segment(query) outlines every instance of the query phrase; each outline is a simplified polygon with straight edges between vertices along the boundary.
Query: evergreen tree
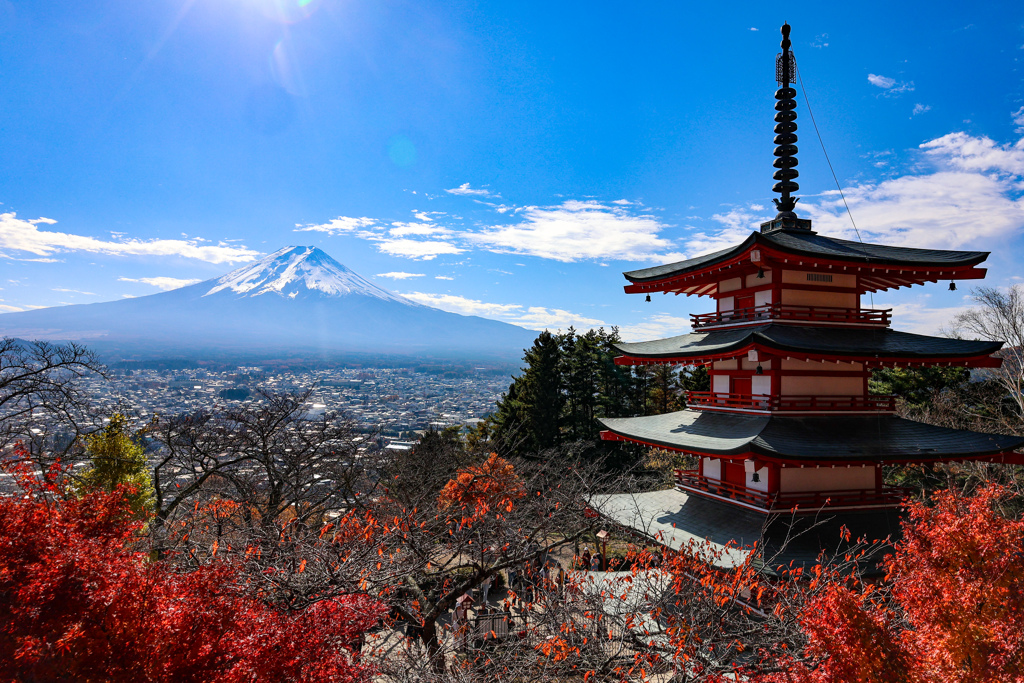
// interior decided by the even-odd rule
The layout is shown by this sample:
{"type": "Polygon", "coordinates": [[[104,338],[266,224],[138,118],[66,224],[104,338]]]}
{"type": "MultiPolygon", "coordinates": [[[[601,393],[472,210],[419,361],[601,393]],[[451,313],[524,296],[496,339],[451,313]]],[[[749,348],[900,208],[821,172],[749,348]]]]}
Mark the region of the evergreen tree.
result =
{"type": "Polygon", "coordinates": [[[708,372],[707,366],[699,365],[701,366],[687,366],[683,371],[681,377],[681,387],[683,391],[710,391],[711,387],[710,376],[708,372]]]}
{"type": "Polygon", "coordinates": [[[674,366],[617,366],[613,360],[621,353],[614,348],[620,340],[617,328],[591,330],[581,334],[571,328],[563,334],[541,333],[532,347],[525,352],[523,373],[515,379],[500,400],[487,430],[479,431],[493,437],[501,453],[534,453],[569,443],[588,444],[585,449],[593,455],[611,455],[614,462],[625,463],[635,456],[633,447],[619,443],[601,442],[599,418],[659,414],[680,409],[684,404],[684,388],[706,389],[709,382],[705,368],[690,368],[683,372],[674,366]]]}
{"type": "Polygon", "coordinates": [[[97,491],[111,492],[123,484],[133,490],[127,498],[134,513],[141,515],[152,510],[155,495],[143,448],[137,437],[130,432],[126,419],[123,415],[114,414],[106,427],[86,437],[85,450],[91,464],[80,477],[79,489],[82,493],[97,491]]]}
{"type": "Polygon", "coordinates": [[[685,400],[682,377],[677,366],[666,364],[651,367],[651,378],[648,395],[648,414],[663,414],[681,409],[685,404],[685,400]]]}
{"type": "Polygon", "coordinates": [[[560,338],[545,330],[538,337],[532,347],[525,352],[524,359],[527,365],[520,376],[515,378],[508,391],[499,401],[493,421],[495,426],[493,433],[503,452],[517,451],[527,453],[536,452],[559,445],[562,441],[560,432],[565,399],[562,390],[560,338]]]}
{"type": "Polygon", "coordinates": [[[529,427],[527,436],[531,450],[538,451],[557,446],[561,443],[560,429],[565,402],[562,390],[562,380],[560,370],[560,345],[559,338],[545,330],[538,337],[533,347],[525,352],[524,359],[528,365],[523,376],[525,392],[524,401],[529,427]]]}
{"type": "Polygon", "coordinates": [[[946,389],[959,387],[970,379],[970,370],[962,367],[932,367],[914,368],[884,367],[875,369],[869,382],[869,390],[874,394],[895,395],[903,399],[909,404],[920,407],[931,402],[935,393],[946,389]]]}

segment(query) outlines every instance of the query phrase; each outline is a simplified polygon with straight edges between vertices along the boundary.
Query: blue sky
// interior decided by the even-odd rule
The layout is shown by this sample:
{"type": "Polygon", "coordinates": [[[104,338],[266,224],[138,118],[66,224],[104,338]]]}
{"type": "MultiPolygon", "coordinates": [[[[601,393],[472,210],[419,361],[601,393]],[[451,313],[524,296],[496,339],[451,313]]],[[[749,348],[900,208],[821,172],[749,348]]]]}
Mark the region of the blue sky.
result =
{"type": "MultiPolygon", "coordinates": [[[[626,296],[621,271],[695,255],[734,243],[770,216],[774,66],[783,19],[793,26],[794,50],[821,133],[864,240],[923,247],[991,250],[989,286],[1010,286],[1024,275],[1024,5],[1018,2],[820,3],[671,3],[397,2],[358,0],[158,0],[94,3],[0,0],[0,179],[0,312],[140,296],[217,275],[288,244],[313,244],[377,283],[424,303],[532,327],[619,325],[631,340],[685,333],[689,314],[713,309],[709,300],[626,296]]],[[[801,96],[799,100],[801,212],[824,234],[855,240],[801,96]]],[[[952,293],[942,284],[877,294],[873,303],[896,308],[896,327],[932,333],[966,302],[967,283],[952,293]]]]}

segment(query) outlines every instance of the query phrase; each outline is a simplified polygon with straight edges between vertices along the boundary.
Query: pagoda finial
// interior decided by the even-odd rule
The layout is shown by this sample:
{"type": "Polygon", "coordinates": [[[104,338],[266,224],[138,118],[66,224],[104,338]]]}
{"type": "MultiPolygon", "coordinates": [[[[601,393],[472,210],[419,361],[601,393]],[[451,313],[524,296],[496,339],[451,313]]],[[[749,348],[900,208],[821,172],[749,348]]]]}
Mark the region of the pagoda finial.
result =
{"type": "Polygon", "coordinates": [[[773,200],[779,211],[779,218],[792,213],[798,200],[790,195],[800,188],[794,180],[799,174],[795,167],[799,164],[796,158],[797,149],[796,100],[797,91],[789,85],[794,82],[795,61],[790,51],[791,43],[789,38],[791,27],[785,22],[781,29],[783,38],[781,42],[782,52],[776,59],[776,79],[781,87],[776,92],[775,141],[776,146],[774,167],[777,169],[772,177],[777,181],[772,190],[781,194],[781,198],[773,200]]]}
{"type": "Polygon", "coordinates": [[[776,80],[780,86],[776,92],[775,139],[775,171],[773,177],[776,181],[772,191],[782,194],[780,198],[772,199],[778,210],[777,218],[762,225],[762,233],[783,229],[795,229],[810,230],[810,221],[798,219],[794,211],[798,198],[792,196],[800,187],[794,180],[800,175],[797,169],[797,147],[796,100],[797,90],[790,85],[795,82],[796,67],[789,37],[791,29],[787,22],[781,27],[782,39],[781,43],[782,51],[776,58],[776,80]]]}

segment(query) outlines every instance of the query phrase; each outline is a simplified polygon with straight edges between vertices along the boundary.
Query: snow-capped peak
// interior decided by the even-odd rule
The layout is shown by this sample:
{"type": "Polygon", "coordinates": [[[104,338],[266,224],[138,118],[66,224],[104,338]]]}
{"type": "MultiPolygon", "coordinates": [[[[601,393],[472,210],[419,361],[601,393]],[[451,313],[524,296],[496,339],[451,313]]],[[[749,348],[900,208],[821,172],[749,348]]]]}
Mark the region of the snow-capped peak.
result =
{"type": "Polygon", "coordinates": [[[204,296],[208,296],[224,291],[230,291],[245,297],[254,297],[269,294],[290,298],[295,298],[307,292],[316,292],[328,296],[363,295],[410,305],[419,305],[372,283],[340,263],[318,248],[294,246],[281,249],[256,262],[237,269],[216,280],[214,285],[204,296]]]}

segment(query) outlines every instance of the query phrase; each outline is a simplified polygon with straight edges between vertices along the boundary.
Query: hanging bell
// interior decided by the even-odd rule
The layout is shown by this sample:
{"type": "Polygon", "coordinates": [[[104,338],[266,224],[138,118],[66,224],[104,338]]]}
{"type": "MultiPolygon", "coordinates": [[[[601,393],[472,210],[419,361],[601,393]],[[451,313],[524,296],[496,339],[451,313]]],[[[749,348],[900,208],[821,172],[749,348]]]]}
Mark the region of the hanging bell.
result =
{"type": "Polygon", "coordinates": [[[765,278],[765,274],[763,268],[759,268],[756,277],[756,279],[763,279],[765,278]]]}
{"type": "Polygon", "coordinates": [[[949,285],[949,291],[956,291],[956,286],[955,281],[951,281],[949,285]]]}
{"type": "Polygon", "coordinates": [[[763,375],[763,369],[761,365],[760,364],[756,367],[755,374],[758,375],[763,375]]]}
{"type": "Polygon", "coordinates": [[[760,478],[758,472],[753,472],[751,476],[751,481],[755,483],[760,482],[760,478]]]}
{"type": "Polygon", "coordinates": [[[646,302],[651,302],[652,300],[650,294],[647,294],[646,297],[646,302]]]}

